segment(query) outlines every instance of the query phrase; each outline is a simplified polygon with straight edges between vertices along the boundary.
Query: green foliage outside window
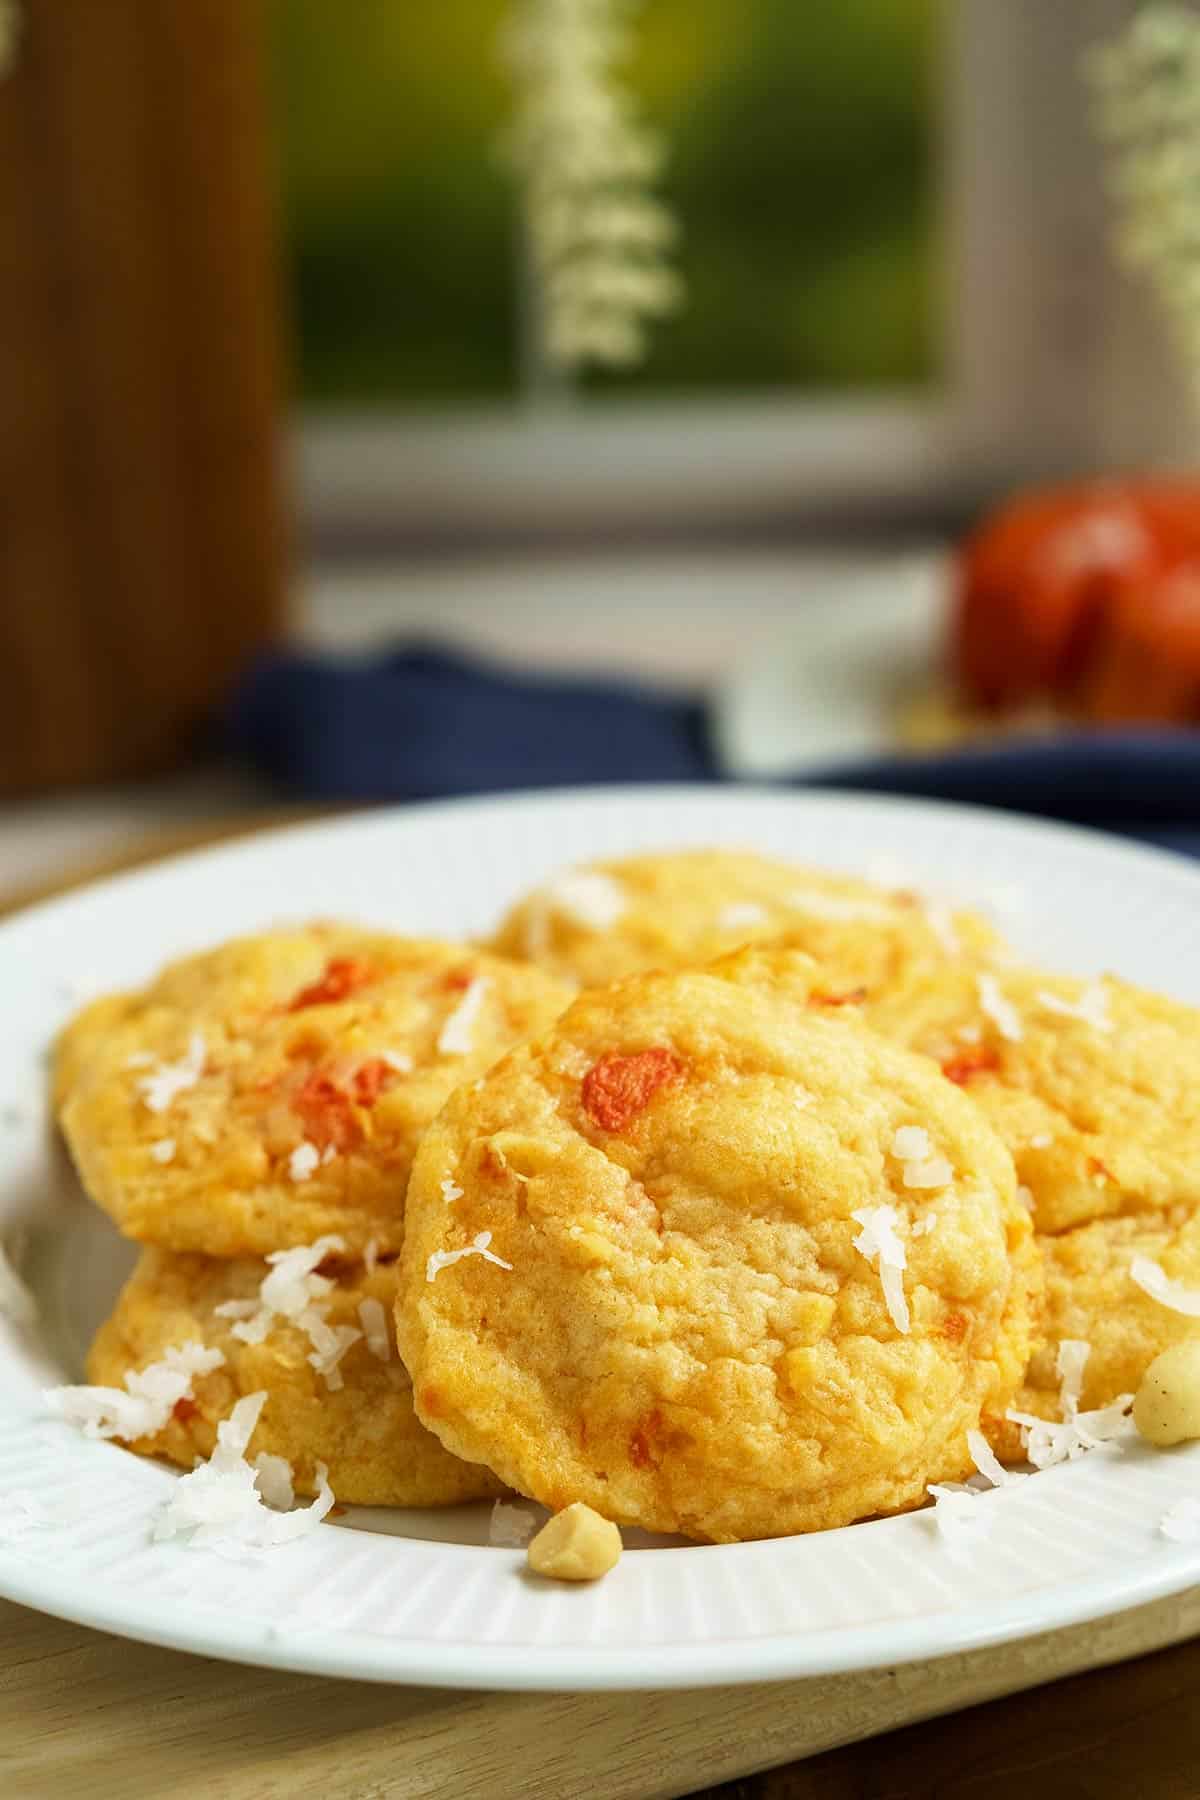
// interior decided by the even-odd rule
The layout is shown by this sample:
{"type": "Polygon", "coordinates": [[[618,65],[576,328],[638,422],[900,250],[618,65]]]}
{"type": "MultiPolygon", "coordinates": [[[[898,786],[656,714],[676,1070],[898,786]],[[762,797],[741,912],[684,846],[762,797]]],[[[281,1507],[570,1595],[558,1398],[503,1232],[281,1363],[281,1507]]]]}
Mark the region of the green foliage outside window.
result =
{"type": "MultiPolygon", "coordinates": [[[[587,377],[588,387],[625,393],[780,388],[851,389],[928,380],[935,361],[934,155],[939,0],[645,0],[630,74],[648,120],[666,131],[672,152],[662,187],[684,230],[678,261],[688,289],[685,309],[655,329],[647,364],[632,375],[587,377]]],[[[300,394],[312,405],[391,407],[460,404],[513,394],[517,377],[516,253],[512,188],[497,149],[511,96],[497,50],[504,0],[339,0],[274,0],[275,103],[300,394]]]]}

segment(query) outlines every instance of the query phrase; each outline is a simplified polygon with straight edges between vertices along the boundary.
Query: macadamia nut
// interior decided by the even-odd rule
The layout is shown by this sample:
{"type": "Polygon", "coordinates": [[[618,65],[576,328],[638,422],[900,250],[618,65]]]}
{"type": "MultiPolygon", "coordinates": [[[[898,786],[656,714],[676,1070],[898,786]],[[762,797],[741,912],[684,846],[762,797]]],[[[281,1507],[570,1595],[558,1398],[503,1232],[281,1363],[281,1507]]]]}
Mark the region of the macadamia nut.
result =
{"type": "Polygon", "coordinates": [[[1150,1442],[1162,1446],[1174,1445],[1187,1440],[1200,1438],[1200,1337],[1185,1340],[1163,1351],[1149,1366],[1138,1389],[1133,1406],[1133,1419],[1140,1434],[1150,1442]]]}
{"type": "Polygon", "coordinates": [[[551,1518],[530,1542],[527,1555],[530,1568],[540,1575],[568,1581],[589,1581],[604,1575],[615,1566],[622,1553],[622,1541],[618,1527],[582,1502],[575,1502],[551,1518]]]}

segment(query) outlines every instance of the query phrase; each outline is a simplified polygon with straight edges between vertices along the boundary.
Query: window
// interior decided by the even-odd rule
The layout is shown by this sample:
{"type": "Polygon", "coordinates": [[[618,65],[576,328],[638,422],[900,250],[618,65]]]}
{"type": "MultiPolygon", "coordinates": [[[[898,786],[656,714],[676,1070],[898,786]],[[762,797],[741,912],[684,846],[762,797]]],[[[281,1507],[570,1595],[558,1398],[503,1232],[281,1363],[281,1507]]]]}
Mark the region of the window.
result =
{"type": "MultiPolygon", "coordinates": [[[[934,0],[841,0],[834,6],[779,0],[644,0],[628,72],[649,120],[665,130],[671,153],[663,187],[686,231],[679,256],[688,287],[687,307],[655,333],[648,363],[620,391],[708,393],[781,387],[850,389],[927,380],[933,367],[934,0]]],[[[360,3],[334,21],[326,0],[279,0],[275,16],[276,88],[302,399],[315,406],[408,407],[473,402],[514,392],[517,351],[512,187],[498,151],[511,96],[500,48],[506,0],[464,0],[420,9],[360,3]]]]}
{"type": "Polygon", "coordinates": [[[1179,404],[1156,374],[1147,313],[1114,270],[1077,64],[1085,42],[1126,13],[1132,0],[1098,0],[1094,8],[1046,6],[1045,0],[643,0],[628,74],[648,120],[666,131],[671,154],[662,188],[685,228],[679,263],[689,291],[684,311],[655,329],[647,363],[630,376],[587,375],[562,409],[530,416],[518,383],[518,268],[512,187],[497,149],[511,98],[498,47],[506,0],[458,0],[417,10],[369,0],[333,12],[323,0],[274,0],[275,94],[306,489],[319,523],[378,531],[569,528],[814,514],[921,512],[998,481],[1127,454],[1178,436],[1179,404]],[[1155,393],[1153,427],[1134,396],[1155,393]]]}

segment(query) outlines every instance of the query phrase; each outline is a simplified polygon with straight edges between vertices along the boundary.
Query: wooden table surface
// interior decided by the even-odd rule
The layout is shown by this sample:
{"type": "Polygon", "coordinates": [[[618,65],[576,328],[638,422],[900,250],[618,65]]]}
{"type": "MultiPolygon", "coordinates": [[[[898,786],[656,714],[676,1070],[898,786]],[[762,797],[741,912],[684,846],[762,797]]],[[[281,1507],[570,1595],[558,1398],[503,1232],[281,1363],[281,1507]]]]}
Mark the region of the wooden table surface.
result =
{"type": "Polygon", "coordinates": [[[339,1800],[668,1800],[686,1793],[710,1800],[1051,1800],[1195,1800],[1200,1791],[1200,1644],[1195,1641],[961,1711],[973,1695],[1035,1682],[1044,1671],[1120,1654],[1139,1639],[1200,1631],[1200,1592],[1114,1621],[927,1665],[751,1688],[634,1695],[500,1695],[394,1688],[252,1669],[118,1640],[0,1602],[0,1794],[7,1800],[267,1800],[302,1795],[339,1800]],[[915,1716],[927,1722],[888,1731],[898,1719],[915,1716]],[[771,1769],[720,1785],[739,1771],[771,1769]]]}
{"type": "MultiPolygon", "coordinates": [[[[670,1800],[685,1793],[714,1800],[1102,1800],[1198,1800],[1200,1788],[1200,1589],[1114,1619],[925,1665],[771,1686],[669,1694],[580,1696],[468,1694],[375,1686],[242,1667],[126,1642],[0,1601],[0,1800],[130,1800],[163,1794],[179,1800],[264,1800],[310,1794],[328,1800],[670,1800]]],[[[137,844],[75,874],[81,880],[184,847],[177,836],[137,844]]],[[[187,829],[187,845],[247,829],[244,820],[187,829]]]]}

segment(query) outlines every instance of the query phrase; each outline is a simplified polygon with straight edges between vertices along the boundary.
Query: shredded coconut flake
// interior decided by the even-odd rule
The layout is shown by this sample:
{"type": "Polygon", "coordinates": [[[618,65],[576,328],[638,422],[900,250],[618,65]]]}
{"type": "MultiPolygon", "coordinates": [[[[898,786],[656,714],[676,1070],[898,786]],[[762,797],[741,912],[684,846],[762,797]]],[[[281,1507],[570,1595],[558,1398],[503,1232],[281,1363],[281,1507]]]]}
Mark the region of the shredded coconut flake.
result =
{"type": "Polygon", "coordinates": [[[1017,1200],[1032,1214],[1035,1210],[1035,1198],[1031,1189],[1024,1185],[1018,1185],[1016,1192],[1017,1200]]]}
{"type": "Polygon", "coordinates": [[[261,1309],[258,1301],[249,1299],[241,1300],[234,1299],[217,1304],[214,1309],[214,1316],[241,1319],[254,1317],[261,1309]]]}
{"type": "Polygon", "coordinates": [[[968,1448],[977,1471],[992,1487],[998,1488],[1019,1483],[1024,1477],[1018,1472],[1006,1470],[995,1455],[982,1433],[977,1430],[972,1430],[967,1433],[968,1448]]]}
{"type": "Polygon", "coordinates": [[[296,1321],[313,1301],[324,1298],[333,1288],[332,1279],[314,1273],[327,1256],[345,1252],[345,1242],[340,1236],[329,1234],[319,1238],[310,1245],[269,1253],[266,1260],[272,1267],[260,1287],[260,1303],[265,1309],[296,1321]]]}
{"type": "Polygon", "coordinates": [[[965,1541],[975,1538],[994,1520],[994,1515],[981,1507],[979,1492],[963,1484],[930,1484],[926,1491],[934,1499],[933,1521],[939,1535],[943,1537],[952,1552],[967,1546],[965,1541]]]}
{"type": "Polygon", "coordinates": [[[386,1362],[390,1360],[391,1346],[385,1309],[380,1301],[374,1298],[365,1298],[359,1304],[358,1313],[367,1350],[379,1360],[386,1362]]]}
{"type": "Polygon", "coordinates": [[[909,1237],[916,1238],[932,1233],[936,1228],[938,1220],[936,1211],[931,1211],[922,1218],[912,1224],[909,1237]]]}
{"type": "Polygon", "coordinates": [[[952,1552],[967,1547],[995,1521],[994,1502],[987,1497],[1000,1490],[1019,1485],[1026,1477],[1021,1472],[1006,1470],[999,1462],[981,1432],[971,1430],[968,1434],[968,1447],[978,1472],[965,1482],[929,1485],[927,1491],[935,1503],[932,1516],[936,1528],[952,1552]]]}
{"type": "Polygon", "coordinates": [[[1200,1500],[1190,1497],[1185,1497],[1172,1505],[1159,1521],[1159,1530],[1164,1537],[1179,1542],[1194,1542],[1200,1538],[1200,1500]]]}
{"type": "Polygon", "coordinates": [[[324,1379],[330,1392],[345,1386],[338,1365],[348,1349],[364,1335],[358,1330],[349,1326],[332,1327],[327,1323],[328,1299],[335,1282],[315,1272],[326,1255],[345,1251],[344,1239],[328,1234],[308,1246],[272,1253],[266,1259],[272,1268],[261,1284],[257,1302],[240,1300],[221,1303],[215,1310],[218,1315],[235,1319],[231,1334],[247,1343],[262,1343],[278,1317],[306,1334],[312,1347],[309,1363],[324,1379]]]}
{"type": "Polygon", "coordinates": [[[1024,1035],[1021,1020],[1016,1008],[1003,993],[998,980],[993,974],[985,972],[977,977],[977,989],[981,1008],[996,1026],[1002,1037],[1010,1041],[1020,1041],[1024,1035]]]}
{"type": "Polygon", "coordinates": [[[1091,1351],[1090,1343],[1085,1340],[1064,1339],[1059,1342],[1056,1360],[1056,1372],[1060,1379],[1060,1410],[1064,1420],[1074,1419],[1078,1412],[1078,1404],[1082,1391],[1084,1374],[1091,1351]]]}
{"type": "Polygon", "coordinates": [[[459,1003],[443,1024],[436,1044],[441,1054],[466,1055],[472,1050],[474,1025],[484,998],[490,984],[487,977],[477,977],[470,982],[459,1003]]]}
{"type": "Polygon", "coordinates": [[[37,1306],[33,1296],[13,1266],[2,1244],[0,1244],[0,1314],[20,1325],[30,1325],[36,1321],[38,1314],[37,1306]]]}
{"type": "Polygon", "coordinates": [[[320,1164],[321,1154],[316,1145],[308,1141],[302,1141],[291,1153],[289,1161],[289,1172],[292,1180],[296,1182],[304,1181],[312,1175],[320,1164]]]}
{"type": "Polygon", "coordinates": [[[45,1399],[51,1410],[67,1421],[80,1426],[88,1438],[117,1438],[128,1441],[155,1435],[166,1426],[178,1401],[192,1396],[193,1377],[208,1373],[225,1363],[223,1353],[191,1341],[167,1350],[163,1358],[142,1370],[126,1373],[124,1389],[89,1386],[64,1386],[46,1391],[45,1399]]]}
{"type": "Polygon", "coordinates": [[[1057,1424],[1011,1409],[1006,1414],[1006,1418],[1021,1427],[1022,1441],[1029,1461],[1038,1469],[1044,1469],[1078,1457],[1109,1442],[1120,1449],[1118,1440],[1128,1437],[1134,1429],[1129,1414],[1133,1399],[1133,1395],[1121,1395],[1108,1406],[1091,1412],[1076,1413],[1057,1424]]]}
{"type": "Polygon", "coordinates": [[[345,1385],[339,1365],[346,1352],[364,1336],[361,1330],[348,1326],[329,1326],[323,1315],[323,1309],[313,1308],[301,1318],[313,1347],[307,1360],[317,1373],[322,1376],[329,1391],[341,1391],[345,1385]]]}
{"type": "Polygon", "coordinates": [[[276,1548],[311,1532],[335,1505],[324,1464],[316,1465],[318,1496],[308,1507],[285,1513],[272,1512],[264,1502],[264,1490],[283,1493],[281,1459],[270,1457],[265,1478],[262,1470],[263,1456],[252,1466],[244,1456],[267,1396],[265,1391],[241,1398],[228,1418],[218,1426],[217,1443],[211,1459],[180,1479],[154,1524],[154,1540],[182,1537],[192,1547],[205,1547],[235,1553],[276,1548]]]}
{"type": "Polygon", "coordinates": [[[1130,1265],[1130,1278],[1150,1297],[1169,1309],[1190,1317],[1200,1317],[1200,1291],[1168,1276],[1158,1263],[1149,1258],[1140,1255],[1133,1258],[1130,1265]]]}
{"type": "Polygon", "coordinates": [[[922,1189],[948,1186],[953,1180],[953,1167],[946,1158],[935,1153],[928,1132],[917,1126],[904,1126],[895,1132],[892,1142],[892,1152],[902,1164],[902,1177],[905,1188],[922,1189]]]}
{"type": "Polygon", "coordinates": [[[1029,1141],[1030,1147],[1036,1149],[1040,1149],[1049,1148],[1053,1142],[1052,1134],[1045,1132],[1034,1135],[1029,1141]]]}
{"type": "Polygon", "coordinates": [[[436,1251],[428,1258],[426,1276],[427,1282],[433,1282],[439,1272],[466,1257],[477,1255],[501,1268],[511,1271],[512,1266],[489,1249],[493,1233],[489,1231],[482,1231],[476,1235],[469,1245],[450,1251],[436,1251]]]}
{"type": "Polygon", "coordinates": [[[368,1275],[374,1275],[377,1266],[379,1253],[377,1238],[371,1237],[364,1246],[363,1257],[365,1270],[368,1275]]]}
{"type": "Polygon", "coordinates": [[[591,930],[602,931],[611,929],[627,910],[626,896],[619,884],[608,875],[598,871],[578,870],[566,872],[548,885],[544,891],[546,900],[551,909],[575,924],[591,930]]]}
{"type": "Polygon", "coordinates": [[[767,923],[768,915],[764,907],[751,901],[731,904],[722,909],[717,918],[718,927],[723,930],[733,930],[745,927],[752,927],[767,923]]]}
{"type": "Polygon", "coordinates": [[[256,1487],[264,1503],[273,1510],[288,1511],[294,1504],[295,1498],[292,1466],[284,1457],[261,1451],[255,1457],[252,1465],[256,1474],[256,1487]]]}
{"type": "Polygon", "coordinates": [[[177,1064],[158,1064],[151,1073],[139,1079],[137,1084],[145,1105],[151,1112],[161,1113],[166,1111],[180,1093],[194,1086],[204,1072],[207,1055],[205,1043],[201,1034],[193,1033],[186,1056],[177,1064]]]}
{"type": "Polygon", "coordinates": [[[1097,981],[1092,983],[1082,991],[1077,1002],[1071,1003],[1048,991],[1039,991],[1037,997],[1040,1004],[1047,1010],[1058,1015],[1077,1019],[1098,1031],[1111,1032],[1113,1023],[1108,1010],[1108,996],[1102,982],[1097,981]]]}
{"type": "Polygon", "coordinates": [[[494,1547],[523,1548],[534,1534],[538,1523],[537,1515],[522,1506],[496,1501],[492,1509],[489,1526],[489,1544],[494,1547]]]}
{"type": "Polygon", "coordinates": [[[404,1074],[410,1073],[414,1066],[412,1055],[405,1053],[386,1050],[381,1053],[381,1060],[390,1068],[397,1073],[404,1074]]]}
{"type": "Polygon", "coordinates": [[[152,1144],[150,1151],[151,1157],[160,1164],[170,1163],[174,1158],[176,1151],[176,1139],[169,1137],[165,1137],[152,1144]]]}
{"type": "Polygon", "coordinates": [[[864,1228],[854,1240],[854,1247],[870,1262],[877,1263],[885,1301],[892,1320],[898,1331],[907,1334],[910,1329],[909,1309],[903,1285],[903,1274],[906,1264],[905,1246],[897,1234],[898,1214],[892,1206],[882,1206],[857,1209],[851,1216],[864,1228]]]}
{"type": "Polygon", "coordinates": [[[452,1177],[445,1177],[440,1184],[440,1189],[443,1199],[447,1205],[452,1204],[462,1197],[464,1190],[456,1184],[452,1177]]]}
{"type": "Polygon", "coordinates": [[[953,957],[961,956],[962,946],[955,926],[952,908],[945,902],[926,898],[924,902],[925,918],[946,955],[953,957]]]}

